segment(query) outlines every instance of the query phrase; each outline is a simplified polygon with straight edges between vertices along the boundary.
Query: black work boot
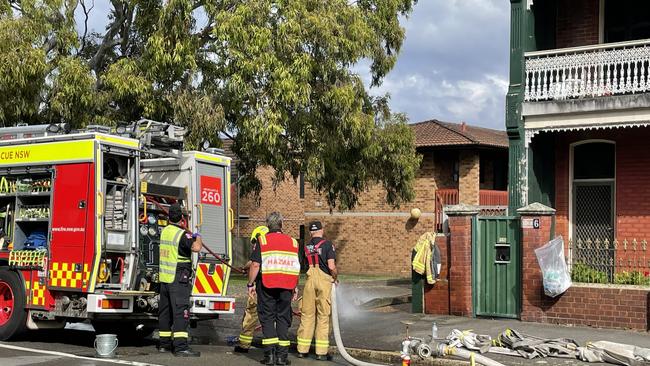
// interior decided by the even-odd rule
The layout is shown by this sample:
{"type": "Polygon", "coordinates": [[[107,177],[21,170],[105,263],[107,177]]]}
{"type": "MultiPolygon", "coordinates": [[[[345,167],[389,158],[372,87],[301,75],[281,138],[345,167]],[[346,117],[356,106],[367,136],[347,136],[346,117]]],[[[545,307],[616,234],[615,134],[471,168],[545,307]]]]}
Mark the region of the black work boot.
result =
{"type": "Polygon", "coordinates": [[[273,351],[266,351],[264,355],[264,359],[263,359],[259,362],[264,365],[275,365],[275,355],[273,351]]]}
{"type": "Polygon", "coordinates": [[[291,363],[292,362],[288,359],[288,355],[283,355],[277,357],[275,365],[290,365],[291,363]]]}
{"type": "Polygon", "coordinates": [[[250,349],[242,347],[239,345],[235,347],[234,350],[235,353],[248,353],[250,349]]]}
{"type": "Polygon", "coordinates": [[[330,361],[332,360],[332,356],[328,354],[324,355],[316,355],[316,360],[321,361],[330,361]]]}
{"type": "Polygon", "coordinates": [[[197,351],[193,351],[193,350],[188,348],[188,349],[180,351],[174,352],[174,356],[179,357],[200,357],[201,355],[201,353],[197,351]]]}

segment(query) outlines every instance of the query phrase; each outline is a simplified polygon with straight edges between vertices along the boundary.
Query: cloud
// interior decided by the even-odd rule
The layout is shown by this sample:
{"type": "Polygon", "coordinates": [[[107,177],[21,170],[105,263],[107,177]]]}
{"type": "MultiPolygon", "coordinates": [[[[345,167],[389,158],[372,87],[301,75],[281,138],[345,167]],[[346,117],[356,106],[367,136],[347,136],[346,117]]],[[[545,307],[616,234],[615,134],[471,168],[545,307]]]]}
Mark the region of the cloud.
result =
{"type": "MultiPolygon", "coordinates": [[[[435,118],[450,121],[463,121],[481,126],[504,129],[505,97],[508,85],[509,3],[501,0],[423,0],[416,5],[413,14],[402,22],[406,30],[406,38],[397,64],[380,87],[371,89],[373,94],[391,93],[392,109],[408,114],[412,122],[435,118]]],[[[367,63],[361,63],[355,69],[368,84],[369,79],[367,63]]]]}
{"type": "MultiPolygon", "coordinates": [[[[391,93],[391,105],[394,110],[405,113],[415,122],[433,118],[450,121],[461,121],[482,126],[503,129],[505,122],[505,96],[508,82],[509,42],[509,2],[502,0],[420,0],[411,15],[402,22],[406,30],[406,38],[397,64],[380,87],[371,89],[373,94],[391,93]]],[[[110,10],[109,1],[96,1],[94,9],[89,20],[89,26],[94,31],[103,32],[108,21],[107,15],[110,10]]],[[[368,62],[362,62],[354,68],[369,86],[368,62]]],[[[77,27],[82,27],[83,17],[77,12],[77,27]]]]}

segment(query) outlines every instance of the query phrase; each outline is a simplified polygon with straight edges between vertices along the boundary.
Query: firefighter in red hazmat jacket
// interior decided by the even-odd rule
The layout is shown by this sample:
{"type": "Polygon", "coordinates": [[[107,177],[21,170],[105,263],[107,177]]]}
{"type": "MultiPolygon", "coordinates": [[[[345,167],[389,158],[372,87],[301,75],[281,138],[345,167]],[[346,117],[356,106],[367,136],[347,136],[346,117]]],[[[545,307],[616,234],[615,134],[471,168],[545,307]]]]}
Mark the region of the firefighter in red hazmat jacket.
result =
{"type": "Polygon", "coordinates": [[[297,299],[297,287],[300,271],[300,265],[298,253],[298,242],[289,236],[282,233],[282,217],[280,213],[274,212],[267,217],[268,234],[259,236],[258,242],[251,255],[251,265],[249,273],[248,290],[250,296],[257,296],[259,322],[262,326],[264,352],[265,356],[261,363],[267,365],[289,365],[288,350],[290,343],[288,336],[288,330],[291,325],[292,317],[291,301],[297,299]]]}

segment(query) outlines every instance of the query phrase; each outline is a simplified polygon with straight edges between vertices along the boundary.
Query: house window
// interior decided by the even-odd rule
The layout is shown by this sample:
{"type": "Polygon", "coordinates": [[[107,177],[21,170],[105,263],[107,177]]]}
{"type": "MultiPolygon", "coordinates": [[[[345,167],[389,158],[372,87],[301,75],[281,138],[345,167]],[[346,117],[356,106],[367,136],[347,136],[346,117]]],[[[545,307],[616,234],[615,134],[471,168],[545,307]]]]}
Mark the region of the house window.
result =
{"type": "Polygon", "coordinates": [[[613,278],[613,266],[608,264],[614,262],[615,216],[615,192],[616,146],[613,142],[595,141],[586,141],[573,145],[573,180],[571,190],[571,221],[572,233],[570,233],[572,240],[577,243],[600,242],[609,243],[610,247],[605,250],[581,250],[579,243],[577,250],[573,252],[571,260],[572,264],[581,263],[587,265],[596,270],[606,273],[611,282],[613,278]]]}
{"type": "Polygon", "coordinates": [[[615,176],[615,145],[610,143],[589,143],[581,145],[575,146],[574,151],[574,180],[589,179],[613,179],[615,176]]]}

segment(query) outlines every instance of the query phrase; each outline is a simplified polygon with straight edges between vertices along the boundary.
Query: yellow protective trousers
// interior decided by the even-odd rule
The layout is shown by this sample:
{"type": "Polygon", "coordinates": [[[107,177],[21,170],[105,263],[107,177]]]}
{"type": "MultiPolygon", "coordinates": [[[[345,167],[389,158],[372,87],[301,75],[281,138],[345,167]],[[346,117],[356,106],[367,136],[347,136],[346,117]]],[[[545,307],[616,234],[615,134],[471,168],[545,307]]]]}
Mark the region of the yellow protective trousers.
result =
{"type": "Polygon", "coordinates": [[[242,324],[242,330],[239,337],[239,341],[240,347],[245,349],[249,349],[253,340],[253,335],[255,330],[258,325],[257,301],[255,297],[247,296],[247,302],[245,312],[242,324]]]}
{"type": "Polygon", "coordinates": [[[301,321],[297,335],[297,349],[299,353],[309,353],[311,345],[312,338],[315,338],[315,350],[317,355],[325,355],[328,353],[329,343],[331,304],[332,277],[321,270],[317,267],[311,266],[307,272],[307,278],[303,292],[301,311],[301,321]]]}

